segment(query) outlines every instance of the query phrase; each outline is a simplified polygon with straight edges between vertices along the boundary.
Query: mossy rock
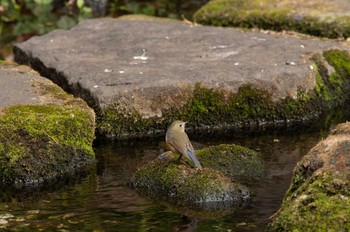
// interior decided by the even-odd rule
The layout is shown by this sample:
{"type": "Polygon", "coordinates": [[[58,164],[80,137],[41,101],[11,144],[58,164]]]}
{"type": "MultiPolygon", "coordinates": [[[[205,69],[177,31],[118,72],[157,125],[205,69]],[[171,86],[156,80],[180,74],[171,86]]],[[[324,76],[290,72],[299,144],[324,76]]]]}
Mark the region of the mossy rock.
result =
{"type": "Polygon", "coordinates": [[[2,132],[0,135],[0,180],[4,183],[23,183],[27,184],[52,180],[60,176],[65,173],[72,172],[89,163],[93,162],[94,158],[94,153],[92,149],[92,138],[94,137],[89,114],[82,110],[69,107],[49,105],[19,105],[3,109],[0,118],[0,129],[2,132]]]}
{"type": "Polygon", "coordinates": [[[272,222],[269,226],[271,230],[276,231],[350,231],[350,222],[349,218],[350,212],[350,146],[350,123],[345,123],[337,126],[328,137],[317,144],[297,165],[294,171],[291,185],[286,194],[281,207],[279,211],[275,214],[272,222]]]}
{"type": "Polygon", "coordinates": [[[297,1],[281,0],[250,0],[246,1],[238,0],[212,0],[196,12],[193,19],[198,23],[207,25],[239,27],[246,28],[258,28],[279,31],[286,30],[290,30],[323,37],[334,38],[344,37],[346,38],[350,36],[350,16],[348,12],[350,5],[347,1],[339,0],[331,3],[321,0],[308,0],[302,3],[297,1]]]}
{"type": "Polygon", "coordinates": [[[262,180],[265,176],[266,172],[263,160],[259,156],[256,152],[247,148],[241,146],[228,144],[223,144],[216,146],[211,146],[197,151],[198,158],[204,167],[208,167],[219,171],[224,175],[234,179],[239,182],[247,184],[255,183],[262,180]]]}
{"type": "Polygon", "coordinates": [[[95,115],[91,108],[89,108],[85,102],[80,99],[74,98],[52,83],[47,81],[33,81],[32,84],[39,95],[41,100],[47,104],[40,105],[16,105],[0,109],[0,181],[2,185],[5,185],[17,187],[41,185],[44,183],[52,183],[60,178],[83,172],[86,168],[90,168],[95,161],[95,156],[92,147],[92,143],[94,138],[95,122],[95,115]]]}
{"type": "Polygon", "coordinates": [[[177,205],[184,206],[192,206],[203,207],[207,204],[221,204],[223,203],[237,206],[241,205],[251,197],[251,193],[249,189],[237,182],[232,181],[230,178],[223,175],[218,171],[208,168],[198,169],[192,168],[186,164],[177,164],[174,154],[165,153],[154,160],[137,171],[131,181],[132,186],[138,191],[151,197],[151,198],[171,202],[177,205]]]}
{"type": "Polygon", "coordinates": [[[277,214],[271,225],[269,226],[272,231],[350,231],[350,222],[349,218],[350,212],[350,187],[349,183],[350,177],[350,172],[345,173],[319,172],[307,180],[294,195],[295,196],[290,195],[285,198],[280,210],[277,214]]]}

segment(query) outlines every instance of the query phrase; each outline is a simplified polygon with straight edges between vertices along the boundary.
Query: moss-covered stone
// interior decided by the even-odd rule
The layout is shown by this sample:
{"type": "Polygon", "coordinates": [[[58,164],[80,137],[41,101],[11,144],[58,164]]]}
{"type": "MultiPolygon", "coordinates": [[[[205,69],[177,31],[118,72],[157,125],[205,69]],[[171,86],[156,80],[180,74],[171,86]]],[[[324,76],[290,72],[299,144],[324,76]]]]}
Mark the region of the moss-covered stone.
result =
{"type": "Polygon", "coordinates": [[[265,175],[265,168],[263,160],[260,158],[256,152],[247,148],[241,146],[230,144],[232,145],[223,144],[218,146],[211,146],[197,151],[197,155],[201,162],[204,167],[209,167],[219,171],[226,176],[230,177],[239,182],[247,184],[254,183],[263,179],[265,175]]]}
{"type": "Polygon", "coordinates": [[[153,117],[145,118],[135,111],[119,104],[112,104],[107,107],[101,109],[97,122],[100,133],[108,136],[123,139],[130,137],[143,137],[159,135],[163,133],[166,126],[176,119],[181,119],[187,121],[189,126],[189,130],[196,129],[196,130],[207,129],[211,130],[256,128],[256,129],[272,127],[284,125],[290,125],[294,123],[307,122],[318,117],[323,113],[335,107],[340,105],[348,98],[350,89],[349,81],[350,71],[350,58],[347,51],[337,50],[327,50],[321,54],[317,54],[312,57],[313,67],[312,72],[316,72],[316,85],[314,91],[305,92],[301,89],[295,98],[289,97],[277,100],[272,99],[271,94],[265,90],[260,89],[249,85],[240,87],[238,92],[234,93],[218,88],[209,88],[197,83],[191,93],[184,93],[184,104],[166,109],[162,112],[162,117],[153,117]]]}
{"type": "Polygon", "coordinates": [[[131,112],[127,107],[124,107],[118,104],[112,104],[107,107],[102,108],[98,113],[97,118],[97,124],[98,132],[103,135],[107,135],[105,136],[111,138],[125,139],[137,137],[146,137],[150,135],[154,135],[159,134],[159,127],[161,123],[156,119],[143,119],[141,115],[134,111],[131,112]]]}
{"type": "Polygon", "coordinates": [[[200,207],[207,204],[221,204],[223,202],[238,206],[242,204],[250,198],[251,193],[248,188],[234,181],[215,170],[208,168],[198,169],[194,169],[187,165],[177,164],[175,158],[171,153],[169,154],[165,153],[152,162],[138,170],[131,181],[132,184],[138,191],[154,198],[175,203],[184,206],[195,205],[200,207]]]}
{"type": "Polygon", "coordinates": [[[0,176],[2,182],[11,183],[17,183],[21,182],[25,183],[40,182],[44,180],[50,180],[55,178],[63,173],[71,172],[85,163],[89,163],[94,160],[94,154],[92,148],[93,131],[91,127],[91,119],[85,111],[69,107],[49,105],[48,106],[24,105],[19,105],[4,109],[0,118],[0,129],[2,132],[0,135],[0,176]]]}
{"type": "Polygon", "coordinates": [[[239,182],[245,182],[245,184],[251,184],[252,182],[261,181],[265,174],[265,168],[263,162],[257,153],[247,148],[235,145],[223,145],[213,146],[196,151],[197,156],[204,168],[201,170],[191,167],[191,163],[186,159],[181,159],[181,161],[177,161],[178,155],[168,152],[161,155],[155,160],[137,171],[131,181],[132,184],[140,194],[149,198],[153,199],[169,208],[175,209],[185,215],[200,218],[218,218],[232,213],[249,200],[251,196],[251,191],[239,182]]]}
{"type": "Polygon", "coordinates": [[[313,56],[313,60],[318,67],[316,79],[317,77],[317,85],[315,89],[317,96],[324,100],[328,107],[339,104],[339,102],[343,102],[348,97],[347,93],[349,89],[350,79],[349,81],[350,65],[350,60],[348,52],[345,51],[331,50],[323,52],[323,57],[319,55],[313,56]],[[335,72],[328,74],[326,65],[330,64],[334,68],[335,72]]]}
{"type": "Polygon", "coordinates": [[[344,9],[344,5],[340,4],[339,1],[331,4],[321,0],[308,0],[306,4],[302,4],[297,1],[279,0],[251,0],[247,1],[237,0],[212,0],[196,12],[194,16],[195,21],[202,24],[218,26],[226,26],[248,28],[258,28],[278,31],[285,30],[290,30],[313,35],[332,38],[342,37],[346,38],[350,36],[350,17],[344,9]],[[334,15],[330,14],[331,11],[334,15]]]}
{"type": "Polygon", "coordinates": [[[43,99],[48,104],[44,105],[17,105],[5,108],[0,111],[0,181],[4,184],[14,184],[20,186],[23,184],[42,183],[48,181],[52,181],[65,175],[74,173],[93,163],[95,159],[92,147],[92,142],[94,138],[94,112],[80,99],[76,99],[66,93],[61,89],[55,85],[42,82],[33,82],[43,99]]]}
{"type": "Polygon", "coordinates": [[[350,226],[349,216],[350,214],[350,191],[349,186],[350,173],[339,173],[321,172],[310,178],[295,192],[289,195],[285,198],[280,210],[270,227],[274,231],[350,231],[350,226]]]}
{"type": "Polygon", "coordinates": [[[286,194],[281,207],[274,217],[273,221],[270,225],[270,229],[274,231],[348,231],[350,228],[350,221],[348,216],[350,213],[350,170],[349,166],[350,160],[350,126],[348,122],[337,126],[336,128],[327,139],[323,140],[312,149],[297,165],[294,171],[291,185],[286,194]]]}

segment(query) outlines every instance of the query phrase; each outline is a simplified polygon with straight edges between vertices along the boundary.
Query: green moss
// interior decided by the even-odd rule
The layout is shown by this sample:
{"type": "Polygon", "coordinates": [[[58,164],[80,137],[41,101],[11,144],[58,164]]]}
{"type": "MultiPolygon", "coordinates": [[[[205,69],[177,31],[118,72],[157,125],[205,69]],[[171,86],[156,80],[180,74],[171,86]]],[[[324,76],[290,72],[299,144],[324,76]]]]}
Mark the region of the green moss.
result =
{"type": "MultiPolygon", "coordinates": [[[[38,86],[41,89],[42,93],[46,94],[49,93],[53,95],[58,100],[62,100],[73,99],[71,95],[63,91],[62,90],[61,88],[56,85],[51,85],[45,84],[38,82],[33,83],[38,86]]],[[[77,101],[75,98],[74,101],[77,101]]]]}
{"type": "Polygon", "coordinates": [[[348,215],[350,215],[350,184],[349,186],[350,173],[339,173],[323,172],[312,177],[300,186],[297,191],[292,194],[287,195],[276,218],[270,226],[273,231],[346,231],[350,230],[350,223],[348,215]]]}
{"type": "Polygon", "coordinates": [[[283,201],[281,208],[276,214],[270,226],[272,231],[348,231],[350,228],[350,221],[348,216],[350,212],[350,170],[348,165],[350,144],[348,137],[349,133],[349,123],[344,123],[337,126],[332,132],[330,137],[321,142],[312,149],[297,165],[294,170],[292,181],[283,201]]]}
{"type": "Polygon", "coordinates": [[[193,98],[179,111],[174,114],[177,115],[173,118],[181,118],[186,121],[190,122],[193,126],[193,122],[194,123],[212,124],[217,121],[217,117],[223,113],[227,107],[227,103],[223,92],[219,90],[210,89],[202,87],[197,83],[193,94],[193,98]]]}
{"type": "Polygon", "coordinates": [[[267,91],[249,85],[240,87],[237,93],[228,92],[217,88],[207,88],[197,83],[186,104],[179,108],[173,109],[167,109],[162,111],[162,117],[144,118],[127,106],[122,106],[117,103],[111,105],[103,109],[99,112],[98,123],[99,132],[110,137],[116,137],[119,139],[124,139],[130,137],[137,137],[152,136],[163,133],[167,125],[176,119],[181,119],[187,121],[189,126],[199,129],[210,128],[210,129],[247,128],[256,128],[273,126],[278,122],[283,122],[289,125],[295,122],[304,122],[317,117],[322,113],[342,104],[348,96],[350,91],[349,77],[350,75],[350,57],[346,51],[336,50],[329,50],[320,54],[316,54],[311,58],[316,74],[316,85],[314,91],[305,92],[300,90],[295,98],[288,97],[275,101],[271,97],[267,91]],[[329,65],[333,67],[335,72],[329,73],[329,65]]]}
{"type": "Polygon", "coordinates": [[[102,109],[98,112],[97,123],[98,132],[111,138],[126,139],[134,137],[140,137],[147,136],[147,134],[156,134],[159,129],[159,125],[156,119],[143,119],[141,115],[134,111],[130,111],[130,109],[126,107],[121,106],[118,104],[113,104],[102,109]]]}
{"type": "Polygon", "coordinates": [[[244,186],[238,183],[232,181],[217,171],[208,168],[200,169],[194,169],[187,165],[176,164],[173,154],[165,154],[138,170],[132,179],[132,185],[140,192],[156,199],[172,202],[178,205],[197,205],[202,203],[231,202],[230,204],[241,204],[250,197],[250,191],[244,186]]]}
{"type": "MultiPolygon", "coordinates": [[[[309,10],[305,11],[305,6],[298,11],[298,5],[294,5],[287,1],[280,1],[254,0],[250,1],[234,0],[212,0],[196,12],[193,19],[200,24],[219,26],[227,26],[249,28],[259,28],[279,31],[284,30],[292,30],[303,33],[324,37],[334,38],[341,37],[349,38],[350,32],[350,25],[349,16],[340,16],[332,18],[328,17],[330,9],[327,5],[317,8],[310,4],[309,10]],[[297,15],[292,11],[302,12],[308,12],[297,15]]],[[[323,4],[320,0],[318,5],[323,4]]],[[[338,13],[335,10],[334,14],[338,13]]]]}
{"type": "Polygon", "coordinates": [[[228,176],[240,182],[246,183],[250,183],[262,180],[265,175],[265,169],[263,160],[260,158],[256,152],[247,148],[241,146],[235,145],[229,145],[223,144],[218,146],[212,146],[202,149],[197,152],[197,156],[204,167],[209,167],[219,171],[226,176],[228,176]]]}
{"type": "Polygon", "coordinates": [[[349,55],[347,51],[333,50],[327,50],[329,51],[325,51],[323,54],[328,63],[334,67],[339,77],[342,78],[343,76],[343,78],[348,76],[350,72],[350,59],[349,55]]]}
{"type": "Polygon", "coordinates": [[[320,98],[329,106],[339,105],[339,103],[345,101],[348,96],[348,92],[350,89],[349,81],[350,71],[350,59],[349,55],[346,51],[334,50],[328,50],[323,53],[323,57],[316,55],[312,58],[318,68],[317,77],[317,84],[315,88],[316,94],[320,98]],[[323,58],[327,61],[328,64],[332,66],[336,71],[330,74],[328,73],[324,63],[323,58]]]}
{"type": "Polygon", "coordinates": [[[14,183],[15,182],[28,182],[49,179],[66,172],[74,170],[85,161],[91,162],[94,158],[94,153],[92,149],[92,141],[94,137],[94,133],[90,113],[86,111],[68,106],[42,105],[18,105],[3,109],[0,118],[0,142],[1,146],[0,153],[0,179],[4,182],[14,183]]]}
{"type": "Polygon", "coordinates": [[[199,171],[192,175],[187,176],[185,180],[182,185],[181,184],[177,190],[177,193],[180,200],[187,202],[192,202],[201,203],[223,201],[235,201],[239,202],[238,204],[242,203],[242,198],[245,196],[240,196],[241,186],[239,183],[232,182],[227,178],[223,176],[218,172],[211,170],[206,170],[204,171],[199,171]]]}
{"type": "Polygon", "coordinates": [[[213,170],[200,171],[192,169],[187,165],[182,165],[175,163],[176,156],[171,153],[169,157],[160,158],[138,170],[131,181],[132,186],[144,197],[154,201],[158,204],[164,205],[172,211],[176,211],[183,215],[199,218],[212,219],[219,218],[231,214],[241,205],[242,201],[248,200],[250,193],[247,188],[226,178],[219,173],[213,170]],[[248,197],[241,200],[242,196],[248,197]],[[232,191],[236,188],[237,192],[232,191]]]}

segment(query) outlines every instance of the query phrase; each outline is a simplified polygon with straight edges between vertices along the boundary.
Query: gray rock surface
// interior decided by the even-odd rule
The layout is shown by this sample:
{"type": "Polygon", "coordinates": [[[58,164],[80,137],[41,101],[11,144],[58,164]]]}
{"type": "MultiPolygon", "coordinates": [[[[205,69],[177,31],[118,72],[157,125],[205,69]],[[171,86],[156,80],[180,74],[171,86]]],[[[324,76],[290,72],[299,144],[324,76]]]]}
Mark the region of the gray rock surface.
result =
{"type": "Polygon", "coordinates": [[[209,88],[219,88],[229,92],[237,92],[241,86],[250,85],[268,91],[274,100],[289,97],[295,98],[299,90],[309,91],[316,86],[315,69],[309,58],[315,53],[337,47],[345,48],[338,43],[313,39],[303,39],[282,35],[274,35],[251,32],[243,32],[235,29],[195,26],[175,21],[132,21],[107,18],[84,21],[69,31],[57,30],[40,37],[36,37],[15,46],[15,60],[20,63],[29,64],[69,92],[84,99],[97,111],[115,104],[118,112],[128,117],[129,112],[136,112],[142,119],[155,118],[164,120],[164,111],[170,108],[181,108],[192,94],[196,83],[209,88]]]}
{"type": "Polygon", "coordinates": [[[19,104],[44,104],[44,99],[38,88],[34,84],[39,82],[47,84],[53,83],[52,82],[43,77],[42,77],[30,68],[26,66],[17,66],[9,64],[2,64],[0,67],[0,82],[2,88],[0,92],[0,108],[2,108],[19,104]]]}

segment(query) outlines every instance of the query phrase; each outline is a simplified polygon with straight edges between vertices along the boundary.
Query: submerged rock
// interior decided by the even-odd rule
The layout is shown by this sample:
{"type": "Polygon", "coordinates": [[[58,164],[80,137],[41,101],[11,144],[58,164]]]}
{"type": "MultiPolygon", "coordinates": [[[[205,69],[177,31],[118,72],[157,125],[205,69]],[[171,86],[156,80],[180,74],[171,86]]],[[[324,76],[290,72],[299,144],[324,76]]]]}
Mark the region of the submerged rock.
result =
{"type": "Polygon", "coordinates": [[[274,231],[350,231],[350,221],[349,217],[350,213],[350,123],[345,123],[337,126],[326,139],[318,143],[297,165],[294,171],[291,186],[286,194],[280,210],[276,214],[270,226],[274,231]]]}
{"type": "Polygon", "coordinates": [[[89,168],[96,160],[92,148],[92,142],[94,138],[95,121],[95,114],[83,100],[72,97],[50,81],[40,76],[30,68],[13,64],[0,63],[1,88],[0,99],[0,182],[2,186],[20,187],[25,186],[33,187],[47,183],[52,183],[61,178],[83,172],[85,168],[89,168]]]}
{"type": "Polygon", "coordinates": [[[136,188],[140,193],[158,201],[165,201],[170,202],[183,209],[188,214],[211,218],[226,214],[247,202],[251,197],[252,193],[250,189],[235,180],[238,179],[245,179],[241,177],[246,173],[249,177],[252,168],[256,168],[257,175],[251,175],[250,179],[262,179],[264,167],[261,160],[254,151],[235,145],[221,145],[207,148],[198,151],[196,155],[205,168],[201,169],[190,168],[190,164],[179,164],[175,155],[169,152],[161,155],[155,160],[146,165],[137,171],[131,181],[132,186],[136,188]],[[252,167],[248,167],[248,163],[252,164],[252,167]],[[200,215],[197,214],[200,210],[200,215]]]}
{"type": "Polygon", "coordinates": [[[284,35],[274,35],[252,32],[244,32],[229,28],[220,28],[190,25],[176,21],[136,20],[102,18],[84,21],[69,31],[57,30],[40,37],[34,37],[23,43],[14,46],[14,53],[16,62],[30,65],[44,76],[49,78],[69,92],[84,99],[97,113],[97,131],[107,137],[121,139],[160,135],[165,133],[166,126],[175,119],[181,119],[197,130],[244,129],[264,129],[304,122],[316,118],[324,111],[342,103],[350,91],[347,82],[350,76],[348,47],[336,42],[301,38],[284,35]]]}

